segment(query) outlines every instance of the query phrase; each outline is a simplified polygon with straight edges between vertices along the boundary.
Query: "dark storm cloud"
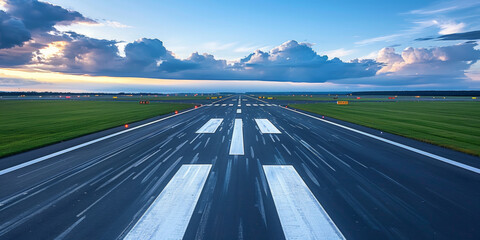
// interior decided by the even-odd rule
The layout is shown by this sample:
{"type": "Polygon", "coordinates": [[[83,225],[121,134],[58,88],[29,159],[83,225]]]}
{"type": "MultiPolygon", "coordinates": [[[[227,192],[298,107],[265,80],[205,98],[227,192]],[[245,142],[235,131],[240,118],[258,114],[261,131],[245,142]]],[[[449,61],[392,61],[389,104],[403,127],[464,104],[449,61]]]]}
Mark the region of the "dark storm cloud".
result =
{"type": "Polygon", "coordinates": [[[457,33],[439,36],[438,39],[443,40],[475,40],[480,39],[480,31],[469,31],[471,32],[457,33]]]}
{"type": "Polygon", "coordinates": [[[62,25],[68,25],[77,22],[87,22],[94,23],[94,21],[85,17],[78,12],[65,9],[59,6],[52,5],[52,4],[35,0],[7,0],[5,6],[9,14],[19,19],[23,22],[27,29],[32,30],[48,31],[53,30],[53,26],[57,24],[62,25]]]}
{"type": "Polygon", "coordinates": [[[157,39],[151,39],[143,38],[133,42],[127,44],[125,48],[125,55],[126,67],[131,70],[142,71],[155,71],[160,61],[173,59],[174,58],[168,50],[163,46],[163,42],[157,39]]]}
{"type": "Polygon", "coordinates": [[[120,71],[123,66],[124,59],[118,55],[117,41],[90,38],[83,35],[72,32],[67,32],[61,35],[52,37],[57,42],[61,42],[62,44],[61,54],[53,56],[44,56],[39,53],[32,63],[41,65],[42,66],[53,71],[57,71],[81,74],[85,73],[90,74],[110,72],[115,72],[120,71]]]}
{"type": "Polygon", "coordinates": [[[237,62],[234,66],[246,75],[250,79],[256,79],[276,81],[309,82],[323,82],[330,80],[355,77],[358,78],[370,76],[374,76],[381,66],[373,60],[353,60],[348,62],[344,62],[337,58],[330,59],[326,56],[319,55],[313,50],[309,44],[296,42],[292,40],[284,43],[268,52],[258,51],[237,62]]]}
{"type": "Polygon", "coordinates": [[[70,11],[58,6],[35,0],[6,0],[4,6],[7,11],[0,11],[0,66],[14,66],[23,65],[29,63],[39,49],[47,46],[49,42],[56,40],[61,37],[49,32],[56,32],[54,25],[66,25],[78,22],[88,22],[93,23],[94,21],[87,18],[75,11],[70,11]]]}
{"type": "Polygon", "coordinates": [[[30,40],[31,36],[30,32],[25,26],[21,20],[12,17],[5,12],[0,10],[0,49],[6,48],[10,48],[16,46],[22,46],[26,41],[30,40]]]}
{"type": "Polygon", "coordinates": [[[443,41],[454,40],[476,40],[480,39],[480,31],[472,31],[468,32],[458,33],[443,35],[436,37],[432,37],[418,38],[414,40],[418,41],[439,40],[443,41]]]}
{"type": "Polygon", "coordinates": [[[17,46],[10,48],[0,49],[0,67],[7,67],[20,66],[29,63],[37,50],[45,46],[41,44],[37,43],[26,42],[23,46],[17,46]]]}

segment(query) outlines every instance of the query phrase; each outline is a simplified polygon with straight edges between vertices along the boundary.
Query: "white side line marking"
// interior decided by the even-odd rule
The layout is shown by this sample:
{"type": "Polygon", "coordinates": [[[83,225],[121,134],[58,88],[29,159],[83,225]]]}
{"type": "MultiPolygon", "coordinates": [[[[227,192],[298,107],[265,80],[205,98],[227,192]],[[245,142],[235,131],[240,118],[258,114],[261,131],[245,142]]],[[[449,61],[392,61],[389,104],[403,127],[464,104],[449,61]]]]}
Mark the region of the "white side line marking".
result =
{"type": "Polygon", "coordinates": [[[222,122],[223,120],[223,118],[212,118],[204,124],[201,128],[196,131],[196,133],[215,133],[215,132],[222,122]]]}
{"type": "Polygon", "coordinates": [[[131,128],[118,132],[109,135],[96,139],[59,151],[39,158],[34,159],[12,167],[6,169],[0,170],[0,176],[11,172],[43,161],[60,155],[80,148],[99,142],[119,135],[138,129],[158,122],[189,112],[195,110],[195,108],[173,115],[168,116],[164,118],[160,119],[135,127],[131,128]]]}
{"type": "Polygon", "coordinates": [[[243,134],[243,123],[242,119],[235,119],[234,127],[232,137],[229,154],[232,155],[244,155],[244,151],[243,134]]]}
{"type": "Polygon", "coordinates": [[[255,121],[257,124],[262,134],[266,134],[264,133],[270,134],[268,133],[275,134],[280,134],[281,132],[267,119],[255,119],[255,121]]]}
{"type": "Polygon", "coordinates": [[[298,111],[286,108],[283,108],[303,115],[325,122],[342,128],[376,139],[410,151],[429,157],[443,162],[475,173],[480,174],[480,169],[449,159],[418,149],[399,143],[380,137],[355,129],[323,119],[298,111]]]}
{"type": "Polygon", "coordinates": [[[322,206],[315,197],[297,172],[292,166],[278,165],[265,165],[263,167],[268,183],[280,220],[286,239],[345,239],[344,237],[322,206]]]}
{"type": "Polygon", "coordinates": [[[132,229],[131,229],[124,239],[182,239],[199,198],[211,168],[211,165],[182,165],[178,171],[132,229]]]}

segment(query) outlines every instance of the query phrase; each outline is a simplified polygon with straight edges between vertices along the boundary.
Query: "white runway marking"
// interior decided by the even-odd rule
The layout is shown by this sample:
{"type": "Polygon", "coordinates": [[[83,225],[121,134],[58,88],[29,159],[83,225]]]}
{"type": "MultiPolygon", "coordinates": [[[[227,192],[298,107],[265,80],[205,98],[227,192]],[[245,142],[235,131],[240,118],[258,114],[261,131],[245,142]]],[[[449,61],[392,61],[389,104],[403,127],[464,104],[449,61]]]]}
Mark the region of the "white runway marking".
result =
{"type": "Polygon", "coordinates": [[[253,104],[253,106],[258,106],[258,104],[253,104]]]}
{"type": "Polygon", "coordinates": [[[182,239],[184,235],[191,217],[210,171],[212,165],[182,165],[181,167],[164,189],[124,239],[182,239]]]}
{"type": "Polygon", "coordinates": [[[259,104],[259,106],[266,106],[263,104],[259,104]]]}
{"type": "Polygon", "coordinates": [[[278,165],[267,165],[263,166],[271,193],[275,204],[286,239],[345,239],[344,237],[326,212],[297,172],[292,166],[278,165]]]}
{"type": "Polygon", "coordinates": [[[241,113],[242,113],[241,109],[237,109],[236,113],[240,114],[241,113]]]}
{"type": "Polygon", "coordinates": [[[246,104],[246,106],[251,106],[251,104],[246,104]]]}
{"type": "Polygon", "coordinates": [[[219,106],[221,104],[214,104],[214,106],[219,106]]]}
{"type": "Polygon", "coordinates": [[[223,118],[212,118],[199,129],[195,132],[198,133],[215,133],[215,132],[222,122],[223,120],[223,118]]]}
{"type": "Polygon", "coordinates": [[[255,121],[257,124],[262,134],[266,134],[264,133],[270,134],[268,133],[275,134],[280,134],[281,132],[267,119],[255,119],[255,121]]]}
{"type": "Polygon", "coordinates": [[[221,104],[221,106],[226,106],[226,104],[221,104]]]}
{"type": "Polygon", "coordinates": [[[480,174],[480,169],[446,158],[415,148],[399,143],[380,137],[358,130],[339,124],[323,119],[301,112],[286,108],[285,109],[307,116],[327,123],[349,130],[378,140],[410,151],[432,158],[454,166],[470,171],[475,173],[480,174]]]}
{"type": "Polygon", "coordinates": [[[229,104],[229,106],[233,106],[233,104],[229,104]]]}
{"type": "Polygon", "coordinates": [[[229,154],[232,155],[244,155],[244,151],[243,132],[243,123],[242,119],[235,119],[234,127],[232,137],[229,154]]]}

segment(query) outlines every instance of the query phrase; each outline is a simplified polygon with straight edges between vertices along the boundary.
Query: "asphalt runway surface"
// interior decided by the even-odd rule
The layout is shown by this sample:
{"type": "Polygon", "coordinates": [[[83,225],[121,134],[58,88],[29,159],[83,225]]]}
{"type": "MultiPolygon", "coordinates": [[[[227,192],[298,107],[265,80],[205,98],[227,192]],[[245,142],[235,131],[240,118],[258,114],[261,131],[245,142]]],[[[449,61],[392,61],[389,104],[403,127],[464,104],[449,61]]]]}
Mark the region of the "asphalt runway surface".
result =
{"type": "Polygon", "coordinates": [[[347,123],[297,111],[243,95],[235,95],[230,97],[173,115],[163,116],[131,125],[128,129],[120,127],[67,142],[0,159],[0,239],[249,239],[480,239],[480,159],[469,155],[347,123]]]}

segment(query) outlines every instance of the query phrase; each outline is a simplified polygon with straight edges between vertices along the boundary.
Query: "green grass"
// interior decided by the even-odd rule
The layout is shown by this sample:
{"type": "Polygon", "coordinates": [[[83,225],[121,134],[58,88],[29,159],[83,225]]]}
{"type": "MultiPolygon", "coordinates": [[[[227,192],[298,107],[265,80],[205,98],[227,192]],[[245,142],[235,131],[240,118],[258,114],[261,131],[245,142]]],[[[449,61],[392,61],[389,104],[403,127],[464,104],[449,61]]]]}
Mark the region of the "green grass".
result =
{"type": "Polygon", "coordinates": [[[187,108],[194,106],[190,104],[160,103],[151,103],[147,105],[141,105],[135,102],[78,101],[44,100],[33,101],[21,100],[23,101],[9,100],[0,101],[0,121],[1,125],[0,138],[0,157],[28,150],[34,148],[77,137],[87,134],[160,115],[187,108]]]}
{"type": "Polygon", "coordinates": [[[480,156],[480,102],[421,102],[412,101],[408,102],[353,102],[348,105],[337,105],[333,103],[297,104],[291,105],[291,107],[335,118],[392,133],[408,137],[464,152],[475,155],[480,156]]]}

